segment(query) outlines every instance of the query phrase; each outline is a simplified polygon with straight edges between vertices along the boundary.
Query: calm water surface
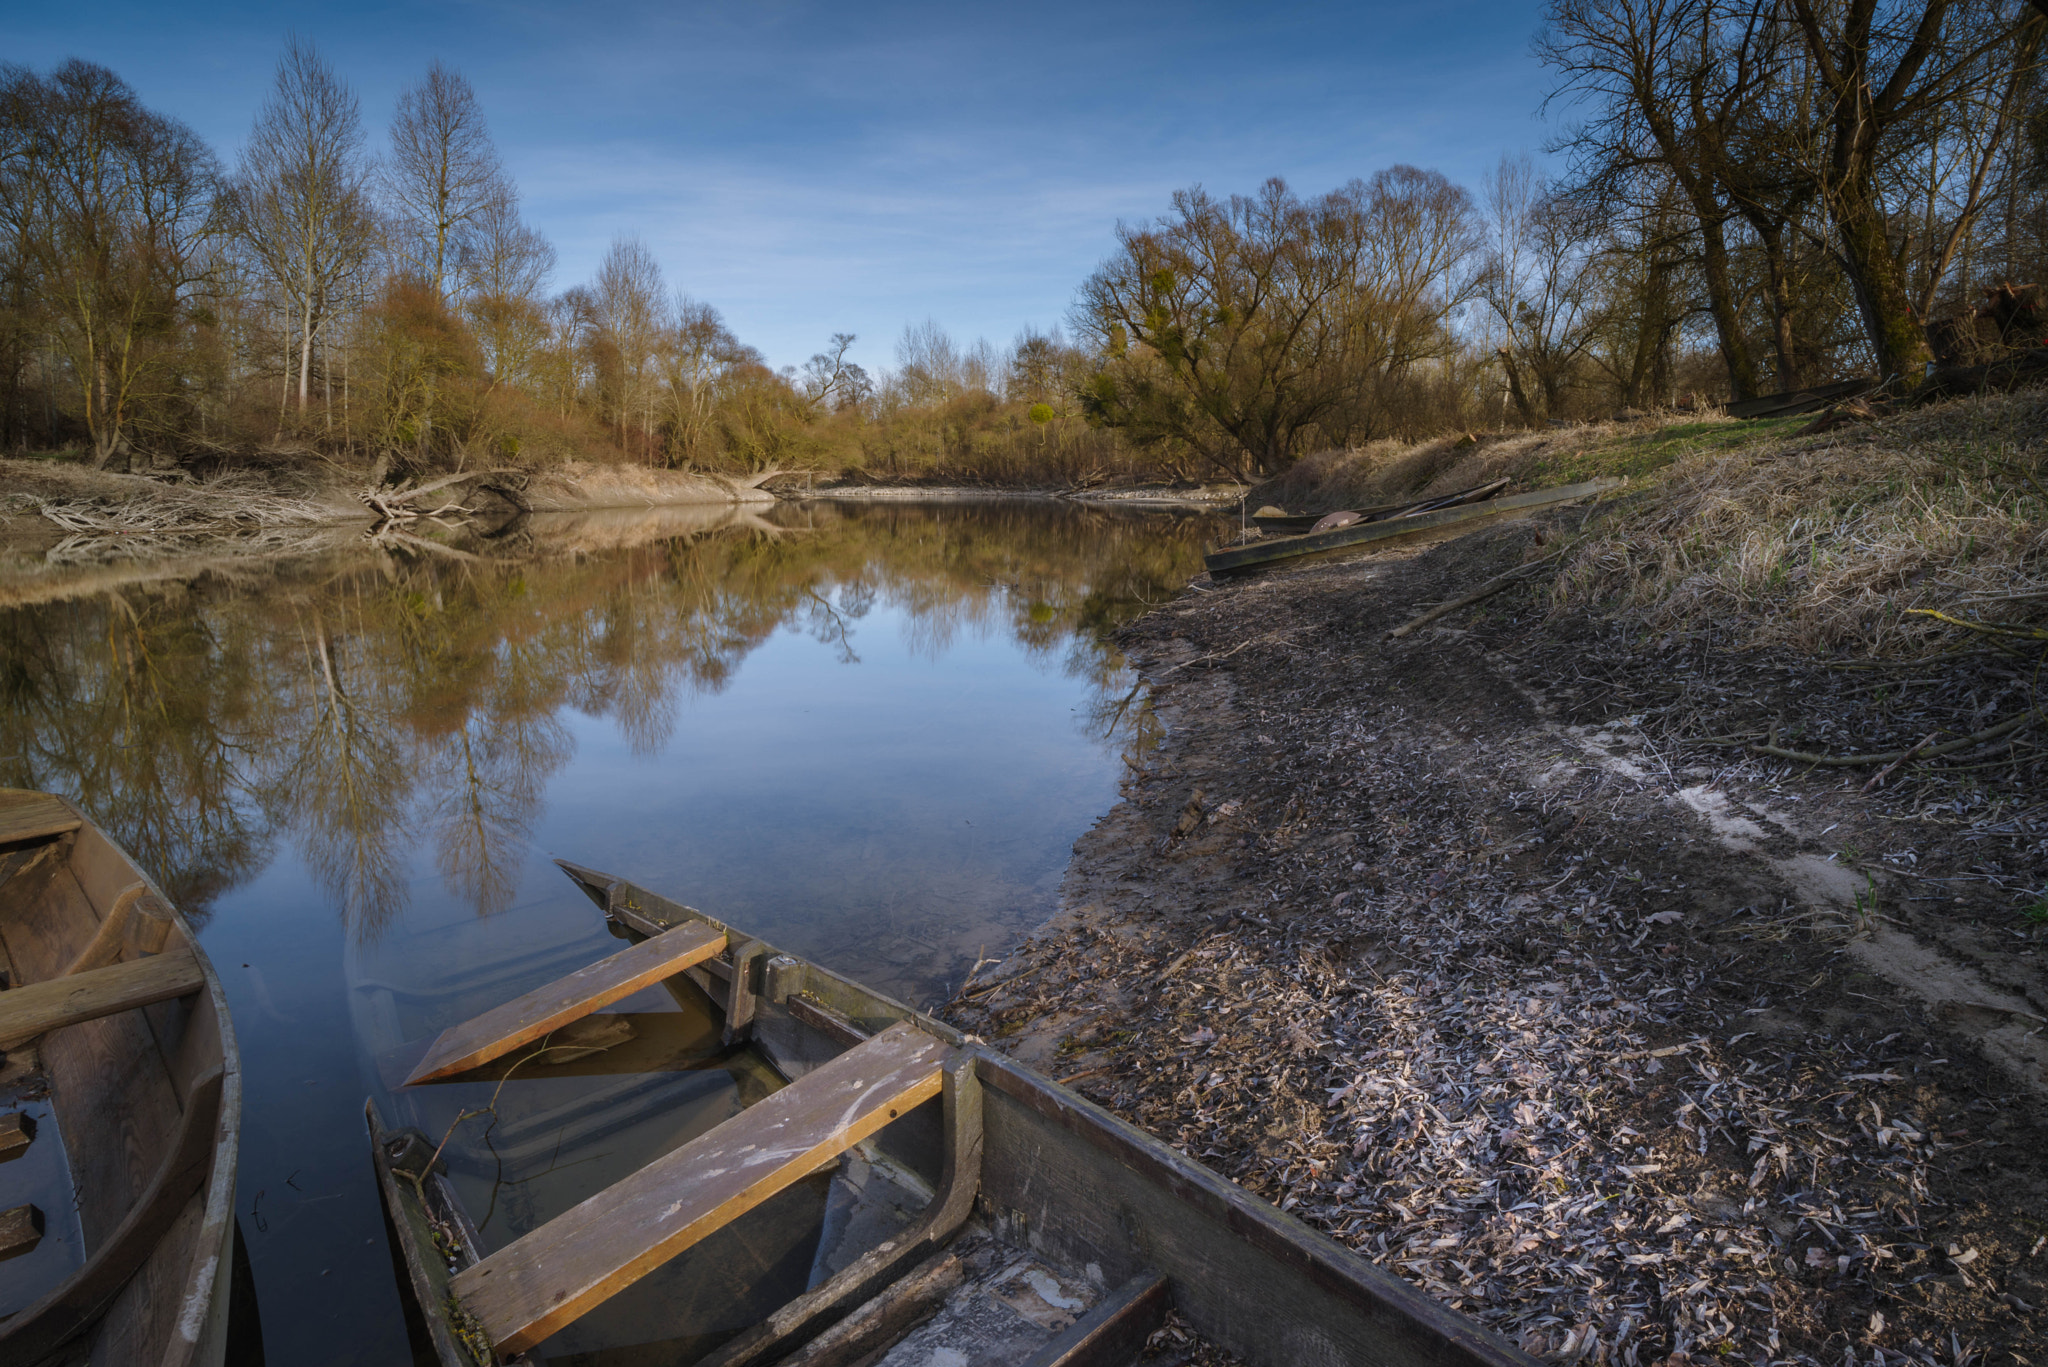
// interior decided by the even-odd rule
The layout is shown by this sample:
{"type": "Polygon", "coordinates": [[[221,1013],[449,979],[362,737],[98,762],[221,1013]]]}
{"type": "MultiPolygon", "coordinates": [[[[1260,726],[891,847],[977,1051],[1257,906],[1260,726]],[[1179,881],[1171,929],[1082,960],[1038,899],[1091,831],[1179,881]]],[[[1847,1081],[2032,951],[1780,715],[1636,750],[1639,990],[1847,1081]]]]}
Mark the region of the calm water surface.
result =
{"type": "MultiPolygon", "coordinates": [[[[72,794],[154,874],[194,921],[227,984],[247,1071],[239,1214],[254,1266],[270,1362],[385,1364],[407,1360],[407,1340],[363,1129],[365,1094],[429,1127],[456,1113],[468,1084],[439,1089],[426,1111],[389,1090],[392,1049],[615,949],[596,912],[549,861],[559,856],[629,877],[916,1003],[944,997],[985,947],[993,956],[1048,914],[1073,840],[1113,802],[1119,771],[1147,724],[1103,629],[1178,591],[1213,524],[1191,516],[1009,502],[921,507],[780,507],[766,517],[682,510],[541,520],[450,548],[345,546],[259,569],[212,570],[0,613],[0,783],[72,794]]],[[[594,1084],[523,1080],[501,1139],[520,1181],[464,1178],[489,1246],[677,1142],[675,1127],[619,1131],[565,1155],[547,1117],[594,1084]]],[[[668,1074],[664,1103],[678,1114],[722,1115],[745,1077],[668,1074]]]]}

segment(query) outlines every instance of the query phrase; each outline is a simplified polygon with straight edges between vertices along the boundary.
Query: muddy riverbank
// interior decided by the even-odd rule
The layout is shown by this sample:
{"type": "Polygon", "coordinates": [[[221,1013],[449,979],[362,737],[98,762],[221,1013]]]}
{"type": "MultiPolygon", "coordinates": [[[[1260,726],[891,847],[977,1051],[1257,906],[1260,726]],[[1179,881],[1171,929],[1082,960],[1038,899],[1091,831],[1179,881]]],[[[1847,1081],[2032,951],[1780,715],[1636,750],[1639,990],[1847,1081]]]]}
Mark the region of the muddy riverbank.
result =
{"type": "Polygon", "coordinates": [[[1223,584],[1205,579],[1120,633],[1166,728],[1159,750],[1129,759],[1122,802],[1077,844],[1056,921],[956,996],[951,1016],[1544,1357],[1592,1362],[2030,1363],[2048,1332],[2048,1085],[2041,887],[2048,879],[2048,817],[2033,751],[2002,749],[1871,786],[1874,768],[1821,768],[1757,752],[1755,735],[1873,751],[2011,704],[2012,662],[1976,653],[1900,666],[1733,648],[1709,631],[1648,636],[1607,619],[1560,611],[1534,582],[1391,642],[1387,630],[1551,549],[1587,514],[1577,511],[1440,545],[1223,584]]]}

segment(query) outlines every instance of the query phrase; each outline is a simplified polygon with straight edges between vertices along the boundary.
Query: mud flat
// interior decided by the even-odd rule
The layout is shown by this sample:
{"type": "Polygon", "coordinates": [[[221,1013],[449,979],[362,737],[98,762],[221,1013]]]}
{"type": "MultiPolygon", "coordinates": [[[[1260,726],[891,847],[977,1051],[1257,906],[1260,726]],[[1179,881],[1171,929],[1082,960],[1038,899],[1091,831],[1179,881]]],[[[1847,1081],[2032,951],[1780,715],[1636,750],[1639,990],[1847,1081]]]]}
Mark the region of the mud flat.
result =
{"type": "Polygon", "coordinates": [[[2032,752],[2017,749],[1871,785],[1875,767],[1821,768],[1761,753],[1745,737],[1801,734],[1837,749],[1909,747],[1933,726],[2011,706],[2012,662],[1994,654],[1861,668],[1560,613],[1534,579],[1393,641],[1387,631],[1551,550],[1583,511],[1420,548],[1222,584],[1203,579],[1121,633],[1166,731],[1157,750],[1133,756],[1121,803],[1077,843],[1056,920],[961,989],[947,1014],[1538,1353],[1565,1362],[2037,1363],[2048,1336],[2048,935],[2034,910],[2048,877],[2048,807],[2032,752]]]}

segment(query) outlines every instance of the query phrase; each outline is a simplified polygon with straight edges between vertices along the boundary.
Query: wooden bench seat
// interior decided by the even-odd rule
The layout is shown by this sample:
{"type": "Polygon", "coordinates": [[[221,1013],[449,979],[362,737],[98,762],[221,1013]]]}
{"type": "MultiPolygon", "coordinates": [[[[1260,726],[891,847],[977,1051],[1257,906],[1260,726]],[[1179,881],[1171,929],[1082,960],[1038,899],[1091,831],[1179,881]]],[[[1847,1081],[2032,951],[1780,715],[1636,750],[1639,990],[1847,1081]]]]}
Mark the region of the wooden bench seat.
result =
{"type": "Polygon", "coordinates": [[[826,1164],[900,1115],[938,1094],[952,1047],[901,1022],[455,1275],[452,1292],[501,1353],[509,1355],[528,1349],[759,1204],[826,1164]]]}
{"type": "Polygon", "coordinates": [[[0,789],[0,844],[37,839],[78,830],[83,825],[77,814],[60,799],[44,793],[26,790],[0,789]]]}
{"type": "Polygon", "coordinates": [[[183,947],[165,953],[93,969],[0,992],[0,1050],[55,1029],[198,992],[204,985],[204,976],[193,953],[183,947]]]}
{"type": "Polygon", "coordinates": [[[726,935],[710,926],[694,922],[652,937],[440,1033],[406,1081],[408,1086],[458,1074],[486,1063],[690,967],[715,957],[726,948],[726,935]]]}

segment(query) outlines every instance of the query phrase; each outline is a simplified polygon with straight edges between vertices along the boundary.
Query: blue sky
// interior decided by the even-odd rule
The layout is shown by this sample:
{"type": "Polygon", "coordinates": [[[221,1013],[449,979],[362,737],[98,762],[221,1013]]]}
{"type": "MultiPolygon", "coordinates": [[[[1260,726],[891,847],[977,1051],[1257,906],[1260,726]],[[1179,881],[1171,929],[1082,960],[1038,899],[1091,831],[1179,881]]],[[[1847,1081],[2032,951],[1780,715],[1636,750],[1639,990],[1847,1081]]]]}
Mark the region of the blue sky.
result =
{"type": "Polygon", "coordinates": [[[153,107],[187,121],[230,160],[246,134],[288,30],[310,40],[359,94],[374,147],[398,92],[438,56],[475,85],[529,217],[559,249],[558,288],[586,278],[614,235],[637,232],[663,261],[671,284],[719,307],[739,335],[779,365],[799,363],[837,330],[858,333],[857,360],[887,366],[903,325],[932,316],[960,338],[1007,343],[1022,326],[1058,323],[1080,282],[1110,250],[1114,223],[1162,213],[1173,189],[1199,182],[1218,194],[1248,190],[1275,173],[1310,194],[1401,161],[1439,169],[1472,188],[1503,152],[1540,149],[1551,129],[1537,117],[1547,75],[1529,54],[1539,4],[1466,0],[1421,4],[1292,5],[658,4],[427,3],[162,5],[103,0],[88,6],[11,6],[0,20],[0,58],[42,68],[73,54],[112,67],[153,107]]]}

